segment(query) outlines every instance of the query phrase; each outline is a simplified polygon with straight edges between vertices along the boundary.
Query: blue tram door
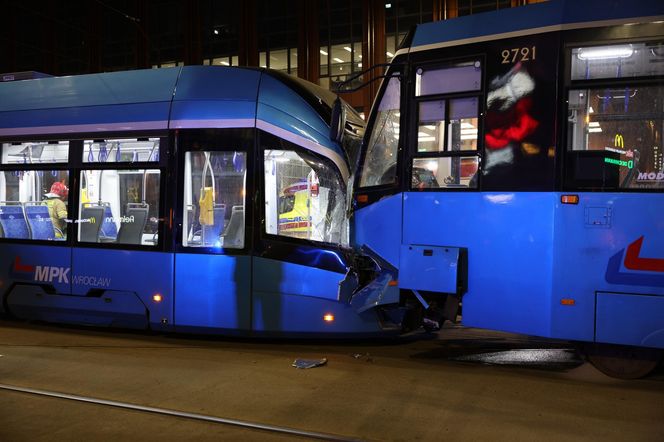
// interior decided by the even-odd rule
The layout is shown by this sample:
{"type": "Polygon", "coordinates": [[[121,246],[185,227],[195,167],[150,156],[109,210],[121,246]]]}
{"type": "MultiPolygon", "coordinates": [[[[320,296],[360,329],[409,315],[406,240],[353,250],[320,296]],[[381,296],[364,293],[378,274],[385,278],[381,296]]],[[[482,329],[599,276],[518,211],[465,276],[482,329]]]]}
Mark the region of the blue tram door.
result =
{"type": "Polygon", "coordinates": [[[177,240],[177,250],[175,256],[175,289],[174,322],[176,330],[196,332],[231,330],[240,332],[249,330],[251,305],[250,292],[252,261],[250,253],[251,244],[248,226],[252,211],[248,196],[253,190],[248,172],[249,153],[253,138],[251,129],[225,129],[209,131],[181,131],[179,145],[185,147],[180,154],[181,168],[178,181],[178,208],[181,212],[181,223],[176,230],[177,240]]]}
{"type": "Polygon", "coordinates": [[[96,325],[135,328],[168,329],[172,321],[173,289],[173,254],[164,250],[163,229],[164,168],[160,168],[159,149],[165,139],[157,137],[135,138],[126,137],[119,139],[83,140],[83,168],[77,172],[78,200],[72,231],[71,284],[72,303],[76,303],[76,309],[86,314],[78,321],[96,325]]]}

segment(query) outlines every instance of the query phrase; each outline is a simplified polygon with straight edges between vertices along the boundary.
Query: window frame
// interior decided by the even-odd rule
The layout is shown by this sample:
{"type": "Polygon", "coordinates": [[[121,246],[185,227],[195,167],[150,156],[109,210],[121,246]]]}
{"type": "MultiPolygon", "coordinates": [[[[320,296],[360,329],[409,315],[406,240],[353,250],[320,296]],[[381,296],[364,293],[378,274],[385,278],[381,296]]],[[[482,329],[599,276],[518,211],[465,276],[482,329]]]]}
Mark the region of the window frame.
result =
{"type": "MultiPolygon", "coordinates": [[[[406,138],[407,140],[406,130],[400,130],[399,137],[397,144],[397,152],[395,178],[395,182],[369,186],[361,186],[361,182],[368,151],[368,142],[371,138],[376,123],[378,112],[371,112],[370,118],[365,129],[367,143],[363,143],[361,152],[358,162],[359,167],[354,182],[354,192],[388,194],[395,193],[400,186],[402,181],[401,171],[403,163],[403,148],[406,138]]],[[[393,76],[398,78],[400,85],[400,111],[399,122],[400,128],[406,128],[407,117],[405,112],[408,95],[407,83],[404,79],[404,74],[402,69],[395,68],[391,66],[383,79],[378,95],[377,95],[372,108],[377,108],[382,101],[388,88],[389,82],[393,76]]]]}
{"type": "Polygon", "coordinates": [[[254,228],[255,223],[254,208],[256,196],[255,187],[255,164],[254,154],[256,135],[256,128],[203,128],[181,129],[175,132],[174,139],[174,145],[176,152],[177,170],[173,170],[174,190],[172,196],[173,217],[172,242],[174,251],[179,253],[215,255],[250,255],[253,249],[255,241],[254,228]],[[183,218],[185,211],[184,203],[185,157],[187,152],[207,152],[244,152],[246,160],[245,191],[244,210],[245,210],[244,225],[245,231],[243,248],[205,247],[183,246],[183,218]],[[189,142],[199,144],[198,149],[184,144],[189,142]],[[221,145],[230,147],[219,147],[221,145]]]}
{"type": "Polygon", "coordinates": [[[485,56],[481,55],[467,57],[438,60],[431,62],[422,62],[413,65],[411,82],[413,86],[407,95],[411,102],[409,108],[410,118],[408,143],[407,180],[405,180],[408,191],[425,192],[476,192],[481,190],[482,178],[482,168],[484,149],[484,123],[486,91],[485,83],[487,66],[485,56]],[[449,137],[450,103],[453,99],[477,98],[477,149],[471,150],[422,152],[418,151],[418,137],[420,118],[420,104],[426,102],[445,101],[445,130],[443,144],[447,150],[449,137]],[[426,159],[438,159],[441,158],[477,158],[478,167],[476,173],[477,181],[474,187],[439,187],[413,188],[412,183],[412,178],[415,160],[426,159]],[[457,64],[479,62],[481,71],[480,89],[425,95],[416,95],[416,77],[418,69],[429,70],[441,69],[447,66],[452,66],[457,64]]]}
{"type": "MultiPolygon", "coordinates": [[[[259,197],[256,200],[258,215],[260,222],[260,226],[257,233],[258,239],[263,243],[268,242],[285,243],[306,245],[321,249],[329,249],[350,250],[351,244],[347,244],[327,242],[276,234],[268,233],[267,230],[265,203],[266,186],[265,179],[265,144],[264,137],[272,138],[281,144],[278,148],[266,149],[269,150],[277,150],[292,151],[299,154],[302,153],[314,157],[329,167],[335,174],[343,192],[348,192],[347,184],[343,179],[334,162],[327,158],[292,142],[283,139],[273,134],[258,129],[258,150],[257,185],[259,197]]],[[[348,194],[342,203],[346,206],[348,194]]]]}
{"type": "MultiPolygon", "coordinates": [[[[19,136],[11,138],[0,139],[0,158],[2,154],[2,144],[37,142],[68,141],[68,162],[40,163],[0,163],[0,172],[14,172],[41,171],[45,173],[53,171],[65,171],[68,175],[68,185],[69,191],[66,203],[68,214],[68,219],[71,219],[71,208],[74,207],[75,199],[74,181],[75,177],[72,166],[72,161],[73,157],[79,149],[80,141],[61,134],[50,136],[19,136]]],[[[23,244],[44,244],[61,247],[71,247],[72,243],[73,222],[68,222],[66,228],[66,236],[65,240],[49,240],[25,238],[10,238],[0,237],[0,242],[7,242],[23,244]]]]}
{"type": "MultiPolygon", "coordinates": [[[[111,242],[83,242],[78,239],[79,230],[75,224],[70,228],[72,244],[77,247],[85,247],[128,250],[159,251],[164,251],[168,242],[165,238],[167,227],[170,220],[166,218],[166,207],[169,203],[168,198],[168,160],[170,148],[170,137],[163,132],[153,132],[147,133],[132,132],[128,133],[88,134],[76,137],[78,144],[75,159],[69,171],[75,174],[75,206],[77,218],[81,208],[80,181],[81,173],[90,170],[114,170],[118,171],[137,170],[159,170],[159,208],[157,212],[158,225],[157,230],[157,242],[152,245],[115,243],[111,242]],[[104,139],[129,138],[159,138],[159,161],[125,162],[83,162],[84,142],[91,139],[98,139],[103,135],[104,139]]],[[[70,196],[73,191],[70,186],[70,196]]]]}
{"type": "Polygon", "coordinates": [[[45,244],[53,246],[66,247],[98,248],[130,250],[164,251],[169,241],[164,238],[167,233],[166,225],[170,222],[164,217],[170,202],[168,198],[168,185],[170,146],[171,147],[170,132],[162,131],[103,132],[67,134],[25,135],[0,139],[0,143],[59,141],[69,141],[68,162],[54,163],[40,163],[0,164],[0,171],[67,171],[69,178],[69,192],[67,202],[68,217],[72,222],[67,222],[66,240],[61,241],[26,239],[0,238],[0,241],[27,244],[45,244]],[[160,170],[159,208],[158,213],[159,225],[157,230],[158,240],[154,245],[142,245],[90,242],[82,242],[78,240],[78,217],[80,205],[80,180],[81,172],[85,170],[131,170],[138,169],[160,170]],[[91,163],[83,162],[84,140],[127,138],[159,138],[159,161],[143,162],[129,162],[91,163]]]}
{"type": "MultiPolygon", "coordinates": [[[[617,186],[592,185],[579,184],[580,179],[573,177],[573,171],[578,159],[588,152],[605,152],[599,150],[595,151],[585,150],[572,150],[570,145],[569,132],[570,124],[567,117],[570,111],[569,98],[571,92],[581,90],[589,90],[601,88],[614,88],[660,86],[664,83],[664,75],[617,78],[605,78],[586,80],[572,80],[572,65],[573,49],[600,46],[622,45],[634,43],[664,42],[661,37],[655,38],[636,38],[605,41],[575,41],[564,45],[564,84],[560,97],[563,101],[561,149],[563,154],[561,178],[563,191],[615,193],[664,193],[664,185],[660,188],[622,188],[619,181],[617,186]]],[[[664,127],[664,104],[662,104],[660,114],[662,123],[664,127]]]]}

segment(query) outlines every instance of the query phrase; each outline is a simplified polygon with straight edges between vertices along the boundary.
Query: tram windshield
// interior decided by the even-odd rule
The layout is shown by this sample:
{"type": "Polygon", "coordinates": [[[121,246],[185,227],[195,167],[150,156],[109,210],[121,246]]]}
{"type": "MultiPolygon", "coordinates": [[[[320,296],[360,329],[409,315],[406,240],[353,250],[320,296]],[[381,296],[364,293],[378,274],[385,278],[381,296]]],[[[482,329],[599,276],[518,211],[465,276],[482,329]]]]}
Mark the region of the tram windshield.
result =
{"type": "Polygon", "coordinates": [[[270,149],[265,151],[265,186],[266,192],[265,201],[266,233],[269,234],[337,244],[348,245],[344,187],[340,178],[331,165],[315,157],[300,151],[284,149],[270,149]]]}

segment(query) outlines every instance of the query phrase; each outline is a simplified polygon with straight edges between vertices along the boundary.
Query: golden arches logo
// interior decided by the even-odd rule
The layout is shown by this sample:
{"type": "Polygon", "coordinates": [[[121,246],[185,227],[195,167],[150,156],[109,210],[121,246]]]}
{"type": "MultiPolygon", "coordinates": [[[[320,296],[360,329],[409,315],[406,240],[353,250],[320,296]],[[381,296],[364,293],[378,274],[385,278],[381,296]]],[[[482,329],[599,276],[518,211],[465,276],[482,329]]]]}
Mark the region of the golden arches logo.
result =
{"type": "Polygon", "coordinates": [[[620,134],[616,134],[614,138],[614,147],[624,149],[624,139],[622,135],[620,134]]]}

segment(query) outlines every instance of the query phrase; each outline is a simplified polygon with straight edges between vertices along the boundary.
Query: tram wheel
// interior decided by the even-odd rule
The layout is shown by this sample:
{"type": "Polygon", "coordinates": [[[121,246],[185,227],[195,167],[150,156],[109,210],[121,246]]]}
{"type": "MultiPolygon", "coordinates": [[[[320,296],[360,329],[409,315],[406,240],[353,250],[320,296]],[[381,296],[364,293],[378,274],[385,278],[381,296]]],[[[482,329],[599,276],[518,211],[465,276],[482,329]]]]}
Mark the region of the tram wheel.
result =
{"type": "Polygon", "coordinates": [[[596,343],[588,343],[583,346],[583,352],[590,363],[596,368],[605,374],[612,377],[622,379],[636,379],[644,377],[654,370],[662,359],[663,353],[660,349],[596,343]]]}

